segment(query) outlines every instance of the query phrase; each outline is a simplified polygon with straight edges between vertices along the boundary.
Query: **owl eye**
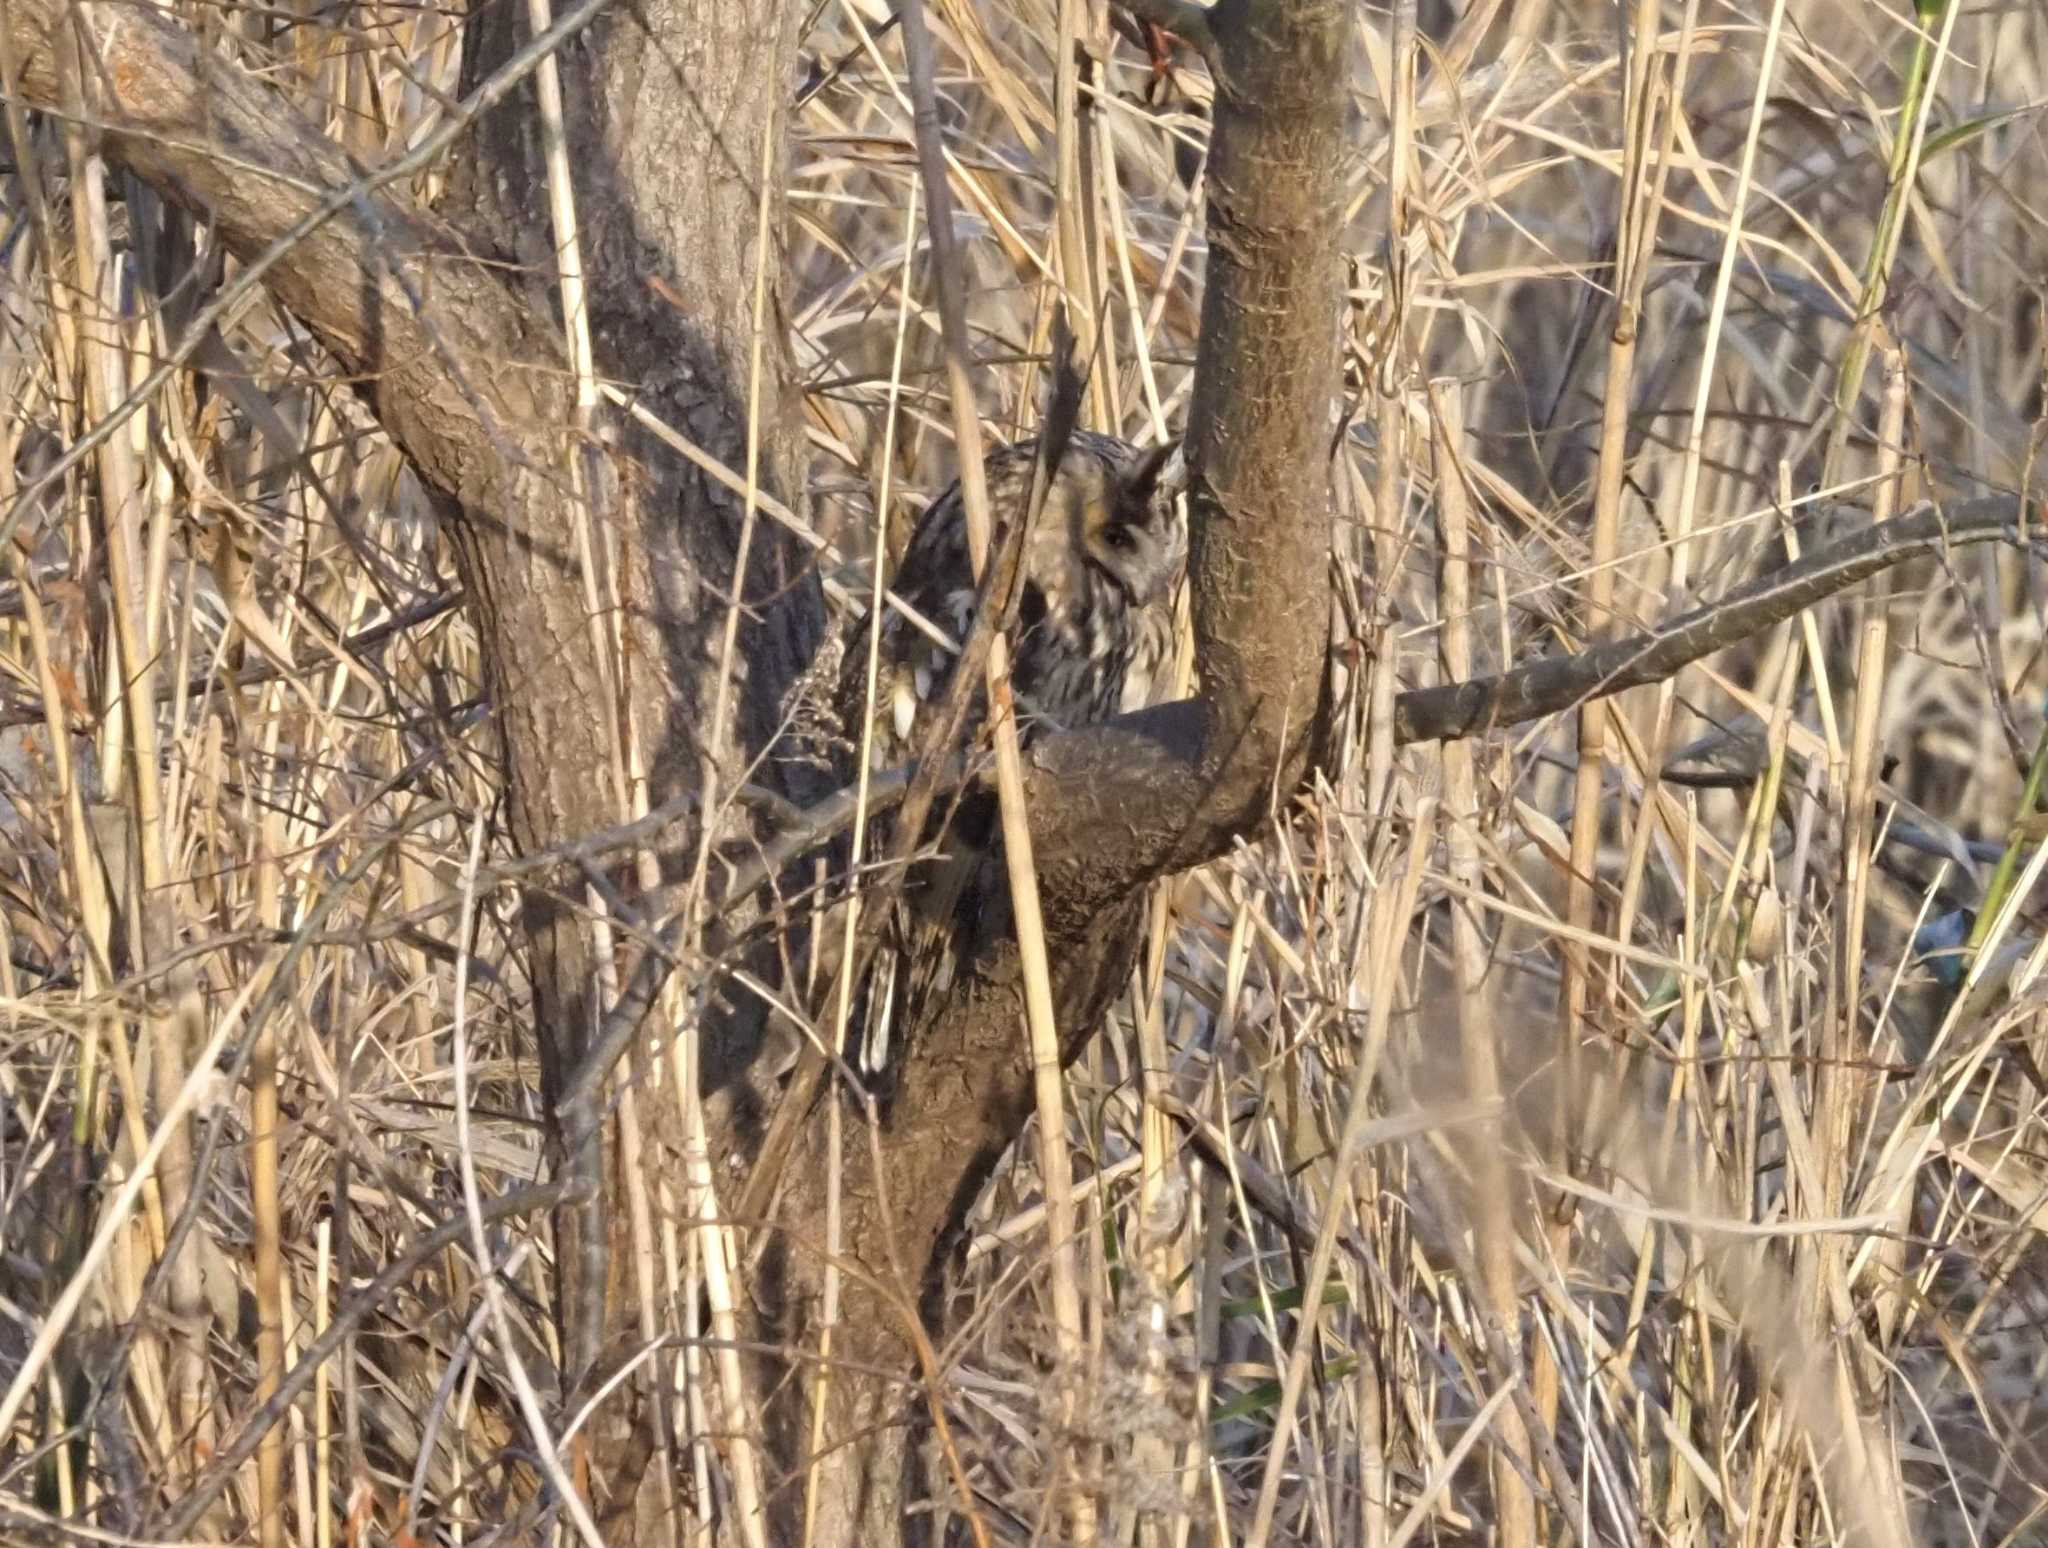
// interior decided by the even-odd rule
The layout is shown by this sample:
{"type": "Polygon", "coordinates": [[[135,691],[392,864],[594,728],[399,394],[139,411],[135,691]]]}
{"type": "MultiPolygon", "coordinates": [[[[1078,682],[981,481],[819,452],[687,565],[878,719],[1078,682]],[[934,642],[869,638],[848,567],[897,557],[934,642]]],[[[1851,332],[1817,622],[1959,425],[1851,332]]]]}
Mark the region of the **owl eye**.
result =
{"type": "Polygon", "coordinates": [[[1135,544],[1134,535],[1127,526],[1118,525],[1109,528],[1105,534],[1105,540],[1111,548],[1118,550],[1130,550],[1135,544]]]}

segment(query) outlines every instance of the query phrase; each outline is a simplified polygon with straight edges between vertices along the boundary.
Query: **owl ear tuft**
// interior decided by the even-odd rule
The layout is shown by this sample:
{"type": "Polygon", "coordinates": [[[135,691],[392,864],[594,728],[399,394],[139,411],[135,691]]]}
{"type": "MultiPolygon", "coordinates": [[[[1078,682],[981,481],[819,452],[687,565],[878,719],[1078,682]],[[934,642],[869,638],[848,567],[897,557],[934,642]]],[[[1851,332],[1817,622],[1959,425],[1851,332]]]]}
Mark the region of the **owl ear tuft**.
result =
{"type": "Polygon", "coordinates": [[[1182,442],[1176,438],[1143,452],[1126,480],[1126,488],[1133,495],[1143,500],[1156,496],[1175,497],[1185,492],[1188,482],[1187,466],[1182,442]]]}

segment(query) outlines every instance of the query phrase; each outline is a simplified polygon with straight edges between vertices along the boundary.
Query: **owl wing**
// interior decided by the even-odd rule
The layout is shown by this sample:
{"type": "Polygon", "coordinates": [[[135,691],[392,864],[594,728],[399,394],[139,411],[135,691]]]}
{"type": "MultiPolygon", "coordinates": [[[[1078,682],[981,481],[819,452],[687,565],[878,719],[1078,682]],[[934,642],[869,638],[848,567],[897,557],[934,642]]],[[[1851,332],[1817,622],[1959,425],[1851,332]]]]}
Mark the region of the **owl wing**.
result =
{"type": "MultiPolygon", "coordinates": [[[[978,909],[977,896],[987,877],[993,819],[985,797],[974,797],[933,819],[946,825],[929,837],[937,852],[918,862],[881,924],[881,937],[861,998],[861,1063],[871,1074],[887,1069],[898,1029],[913,1026],[948,986],[978,909]]],[[[843,634],[837,661],[836,717],[851,745],[846,768],[856,769],[863,729],[869,732],[871,768],[901,767],[923,739],[927,715],[949,693],[958,655],[890,607],[880,619],[877,670],[871,711],[867,683],[871,617],[861,619],[843,634]]],[[[957,481],[934,499],[919,518],[891,584],[896,594],[960,645],[973,625],[979,595],[968,547],[964,502],[957,481]]],[[[1019,517],[1028,498],[1035,446],[1026,443],[994,450],[983,462],[993,515],[998,527],[1019,517]]],[[[876,830],[869,854],[882,854],[892,840],[886,821],[876,830]]]]}
{"type": "MultiPolygon", "coordinates": [[[[873,706],[873,768],[899,766],[915,746],[924,708],[951,678],[955,654],[895,609],[885,606],[880,620],[879,654],[873,706]]],[[[891,587],[896,594],[958,645],[971,624],[976,594],[956,485],[940,496],[921,517],[891,587]]],[[[844,636],[836,695],[840,720],[857,753],[862,733],[868,722],[867,674],[873,617],[861,618],[844,636]]]]}
{"type": "Polygon", "coordinates": [[[1162,702],[1173,692],[1179,631],[1176,598],[1170,593],[1145,605],[1134,614],[1132,649],[1123,680],[1121,698],[1113,713],[1128,714],[1162,702]]]}
{"type": "MultiPolygon", "coordinates": [[[[943,699],[958,656],[892,608],[885,608],[881,624],[879,664],[873,708],[873,768],[899,767],[917,746],[927,707],[943,699]]],[[[929,504],[918,520],[890,586],[896,594],[960,645],[973,624],[978,596],[968,545],[964,500],[957,480],[929,504]]],[[[984,460],[984,471],[997,538],[1026,511],[1036,446],[1029,441],[993,449],[984,460]]],[[[866,681],[870,619],[863,617],[843,636],[836,701],[841,722],[856,744],[867,717],[866,681]]]]}

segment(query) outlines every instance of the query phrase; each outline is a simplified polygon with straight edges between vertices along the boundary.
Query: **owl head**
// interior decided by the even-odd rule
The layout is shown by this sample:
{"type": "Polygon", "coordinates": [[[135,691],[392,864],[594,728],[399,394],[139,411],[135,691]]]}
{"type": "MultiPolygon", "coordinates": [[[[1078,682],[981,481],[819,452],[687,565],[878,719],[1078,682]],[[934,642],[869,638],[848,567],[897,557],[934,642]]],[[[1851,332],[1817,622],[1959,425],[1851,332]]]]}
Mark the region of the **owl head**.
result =
{"type": "Polygon", "coordinates": [[[1186,466],[1178,440],[1143,452],[1110,473],[1103,498],[1086,510],[1080,545],[1087,561],[1110,578],[1134,606],[1144,606],[1163,598],[1180,577],[1187,558],[1187,531],[1181,496],[1186,488],[1186,466]]]}

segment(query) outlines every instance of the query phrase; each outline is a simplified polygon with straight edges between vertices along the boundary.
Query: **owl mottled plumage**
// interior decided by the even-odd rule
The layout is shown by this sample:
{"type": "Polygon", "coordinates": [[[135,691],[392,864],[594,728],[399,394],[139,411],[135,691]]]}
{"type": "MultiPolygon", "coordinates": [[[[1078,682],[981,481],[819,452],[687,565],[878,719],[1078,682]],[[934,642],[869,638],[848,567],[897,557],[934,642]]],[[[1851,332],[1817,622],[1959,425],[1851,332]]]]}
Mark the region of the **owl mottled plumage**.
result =
{"type": "MultiPolygon", "coordinates": [[[[1174,593],[1186,560],[1186,528],[1180,500],[1180,460],[1173,445],[1144,453],[1113,437],[1075,431],[1068,440],[1024,549],[1012,643],[1010,680],[1023,739],[1089,724],[1154,703],[1165,691],[1174,653],[1174,593]]],[[[982,889],[1005,886],[1001,866],[987,864],[995,841],[988,813],[962,814],[943,840],[939,858],[918,865],[886,923],[866,991],[864,1062],[873,1070],[884,1065],[894,1029],[914,1020],[951,981],[958,950],[983,909],[982,889]]],[[[879,668],[870,722],[867,692],[868,618],[857,620],[830,646],[810,677],[840,755],[832,760],[850,778],[867,724],[873,768],[897,768],[915,753],[928,715],[947,695],[957,657],[891,608],[880,621],[879,668]]],[[[920,518],[890,584],[897,595],[959,642],[973,622],[978,594],[968,550],[964,503],[957,481],[933,501],[920,518]]],[[[1027,442],[991,451],[983,463],[996,541],[1026,515],[1038,445],[1027,442]]],[[[976,688],[969,719],[970,735],[980,728],[984,698],[976,688]]]]}
{"type": "MultiPolygon", "coordinates": [[[[1149,703],[1172,655],[1172,589],[1185,567],[1186,528],[1168,471],[1174,447],[1143,453],[1112,437],[1077,431],[1070,436],[1025,550],[1011,664],[1011,683],[1026,739],[1046,728],[1085,725],[1149,703]]],[[[977,590],[968,551],[964,502],[957,481],[933,501],[918,521],[891,584],[899,596],[959,641],[973,620],[977,590]]],[[[872,765],[881,768],[899,766],[915,748],[926,707],[944,699],[955,659],[950,652],[891,609],[882,620],[872,765]]],[[[983,461],[991,512],[998,535],[1025,515],[1038,447],[1029,441],[995,450],[983,461]]],[[[836,717],[848,738],[857,741],[866,702],[867,619],[847,631],[835,698],[836,717]]]]}

